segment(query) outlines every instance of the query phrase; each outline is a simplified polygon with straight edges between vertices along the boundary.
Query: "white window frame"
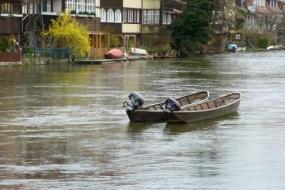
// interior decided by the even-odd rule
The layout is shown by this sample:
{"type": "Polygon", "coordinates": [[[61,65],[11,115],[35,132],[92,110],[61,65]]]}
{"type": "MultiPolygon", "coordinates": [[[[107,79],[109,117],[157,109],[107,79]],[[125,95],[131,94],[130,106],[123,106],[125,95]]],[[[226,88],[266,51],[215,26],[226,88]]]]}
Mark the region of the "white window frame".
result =
{"type": "Polygon", "coordinates": [[[46,0],[46,10],[44,11],[44,3],[45,3],[43,0],[42,3],[43,3],[41,9],[42,9],[41,12],[47,12],[51,12],[51,0],[46,0]]]}
{"type": "Polygon", "coordinates": [[[159,24],[160,20],[160,10],[155,10],[154,13],[154,24],[159,24]]]}
{"type": "Polygon", "coordinates": [[[107,20],[107,16],[106,11],[103,7],[101,10],[101,22],[106,22],[107,20]]]}
{"type": "Polygon", "coordinates": [[[147,24],[147,10],[143,10],[142,13],[142,24],[147,24]]]}
{"type": "Polygon", "coordinates": [[[160,10],[156,9],[152,9],[148,10],[143,10],[143,24],[154,25],[158,25],[160,22],[160,10]]]}
{"type": "Polygon", "coordinates": [[[127,23],[128,21],[128,11],[129,10],[125,9],[123,11],[123,22],[127,23]]]}
{"type": "Polygon", "coordinates": [[[75,0],[67,0],[66,3],[66,9],[70,11],[74,11],[73,10],[75,11],[76,9],[76,5],[75,0]]]}
{"type": "Polygon", "coordinates": [[[108,9],[107,14],[107,22],[111,23],[114,22],[114,11],[112,9],[108,9]]]}
{"type": "Polygon", "coordinates": [[[114,20],[116,24],[117,23],[121,23],[122,21],[122,15],[121,10],[117,9],[114,14],[115,15],[115,19],[114,17],[115,20],[114,20]]]}
{"type": "Polygon", "coordinates": [[[136,22],[139,23],[140,23],[140,10],[138,10],[136,11],[137,17],[137,18],[136,22]]]}
{"type": "Polygon", "coordinates": [[[94,0],[86,0],[86,12],[90,13],[94,13],[95,11],[95,7],[94,0]]]}
{"type": "Polygon", "coordinates": [[[128,9],[128,21],[129,23],[133,23],[134,19],[134,10],[132,9],[128,9]]]}
{"type": "Polygon", "coordinates": [[[77,0],[76,7],[76,13],[78,13],[83,12],[81,13],[85,12],[85,1],[83,0],[77,0]]]}

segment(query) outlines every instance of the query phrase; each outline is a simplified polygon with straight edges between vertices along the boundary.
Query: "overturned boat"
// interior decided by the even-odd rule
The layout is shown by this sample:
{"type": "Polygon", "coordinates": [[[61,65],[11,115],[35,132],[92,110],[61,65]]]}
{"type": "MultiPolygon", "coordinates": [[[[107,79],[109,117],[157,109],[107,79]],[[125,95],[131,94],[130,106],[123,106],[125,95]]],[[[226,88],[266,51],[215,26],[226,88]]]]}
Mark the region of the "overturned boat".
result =
{"type": "Polygon", "coordinates": [[[191,104],[196,103],[202,101],[208,100],[209,96],[209,92],[207,91],[202,91],[195,93],[180,97],[175,99],[171,98],[169,98],[165,101],[158,103],[150,105],[143,107],[144,101],[142,97],[139,93],[135,92],[132,93],[128,96],[129,100],[124,102],[122,106],[126,108],[126,112],[131,122],[161,122],[166,121],[167,118],[171,110],[174,109],[174,110],[178,108],[180,109],[190,105],[191,104]]]}
{"type": "Polygon", "coordinates": [[[148,54],[148,53],[145,49],[137,48],[130,48],[130,52],[132,55],[139,56],[147,56],[148,54]]]}
{"type": "Polygon", "coordinates": [[[116,59],[123,58],[124,54],[124,53],[121,49],[117,48],[114,48],[105,53],[106,58],[111,59],[116,59]]]}
{"type": "Polygon", "coordinates": [[[170,122],[177,122],[177,121],[185,123],[189,123],[202,120],[211,119],[227,115],[232,113],[237,112],[237,111],[239,107],[241,98],[241,94],[239,93],[230,93],[217,98],[199,103],[194,104],[184,107],[179,107],[171,109],[167,119],[169,123],[170,122]]]}

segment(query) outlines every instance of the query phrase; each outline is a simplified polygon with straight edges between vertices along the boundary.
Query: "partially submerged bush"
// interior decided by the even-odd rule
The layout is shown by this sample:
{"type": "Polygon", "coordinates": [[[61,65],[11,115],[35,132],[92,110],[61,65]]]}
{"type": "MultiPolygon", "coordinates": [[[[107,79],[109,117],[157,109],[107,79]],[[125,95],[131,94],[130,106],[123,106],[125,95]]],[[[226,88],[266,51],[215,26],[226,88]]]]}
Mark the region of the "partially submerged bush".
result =
{"type": "Polygon", "coordinates": [[[0,37],[0,52],[7,52],[12,46],[12,44],[11,40],[10,40],[6,37],[0,37]]]}

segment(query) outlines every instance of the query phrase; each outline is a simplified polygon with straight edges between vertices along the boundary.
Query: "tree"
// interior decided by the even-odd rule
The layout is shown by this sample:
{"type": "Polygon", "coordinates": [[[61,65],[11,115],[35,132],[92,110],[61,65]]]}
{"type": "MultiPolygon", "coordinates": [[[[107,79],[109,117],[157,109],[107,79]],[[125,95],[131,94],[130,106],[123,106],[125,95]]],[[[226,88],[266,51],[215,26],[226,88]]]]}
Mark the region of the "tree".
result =
{"type": "Polygon", "coordinates": [[[171,44],[174,49],[180,51],[181,55],[185,57],[191,54],[202,53],[205,51],[205,47],[209,39],[210,29],[209,25],[212,14],[213,7],[214,3],[208,0],[188,0],[187,6],[180,17],[177,18],[172,25],[172,33],[171,31],[172,42],[171,44]]]}
{"type": "Polygon", "coordinates": [[[9,48],[11,45],[11,43],[7,37],[0,37],[0,52],[6,52],[9,48]]]}
{"type": "Polygon", "coordinates": [[[281,43],[284,47],[285,45],[285,14],[282,15],[284,16],[282,16],[280,24],[277,26],[277,35],[279,43],[281,43]]]}
{"type": "Polygon", "coordinates": [[[90,46],[89,35],[87,29],[83,26],[81,26],[74,18],[73,19],[69,13],[70,12],[65,12],[65,13],[55,20],[53,20],[51,25],[49,29],[46,33],[43,34],[46,36],[51,36],[53,39],[53,47],[67,48],[71,48],[72,50],[73,55],[82,57],[90,53],[90,46]]]}

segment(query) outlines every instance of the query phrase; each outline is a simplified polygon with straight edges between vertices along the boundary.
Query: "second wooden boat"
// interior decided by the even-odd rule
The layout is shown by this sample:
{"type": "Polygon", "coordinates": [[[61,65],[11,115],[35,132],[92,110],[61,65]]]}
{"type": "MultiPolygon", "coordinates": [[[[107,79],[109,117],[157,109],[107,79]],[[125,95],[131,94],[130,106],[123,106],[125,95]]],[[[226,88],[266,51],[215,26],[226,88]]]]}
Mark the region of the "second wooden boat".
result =
{"type": "Polygon", "coordinates": [[[236,112],[238,110],[241,98],[241,94],[239,93],[232,93],[230,94],[224,95],[218,98],[206,101],[192,105],[187,106],[183,108],[183,107],[178,111],[172,111],[168,116],[168,122],[178,122],[176,121],[187,123],[209,119],[215,118],[230,114],[236,112]]]}
{"type": "Polygon", "coordinates": [[[184,96],[174,99],[167,99],[166,101],[146,106],[142,106],[144,102],[143,98],[137,93],[135,92],[130,94],[129,97],[129,101],[123,104],[126,109],[126,112],[131,122],[161,122],[166,121],[167,116],[169,113],[168,108],[165,107],[165,104],[172,107],[179,107],[179,109],[186,107],[184,106],[189,106],[189,104],[197,103],[198,102],[207,100],[209,96],[209,92],[207,91],[202,91],[184,96]],[[171,100],[175,102],[174,104],[171,104],[171,100]]]}

